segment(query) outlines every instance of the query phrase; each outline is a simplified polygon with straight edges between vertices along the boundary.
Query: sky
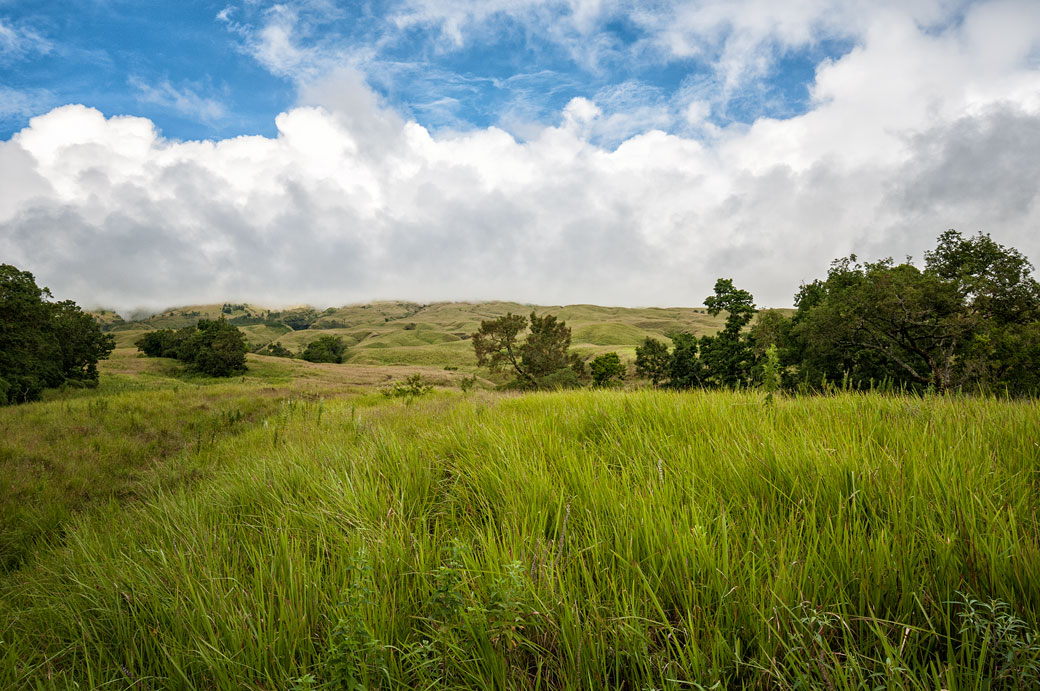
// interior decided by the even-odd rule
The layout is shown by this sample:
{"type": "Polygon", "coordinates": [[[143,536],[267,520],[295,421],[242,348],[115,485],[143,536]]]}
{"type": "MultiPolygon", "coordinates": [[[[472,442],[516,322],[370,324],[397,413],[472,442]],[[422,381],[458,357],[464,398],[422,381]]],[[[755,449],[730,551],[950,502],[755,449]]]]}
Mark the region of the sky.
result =
{"type": "Polygon", "coordinates": [[[621,2],[608,0],[397,0],[389,3],[310,0],[157,3],[116,0],[0,0],[0,261],[30,271],[59,298],[124,312],[217,301],[328,306],[373,300],[512,300],[541,304],[700,306],[719,277],[732,278],[763,306],[790,306],[800,284],[825,276],[831,260],[854,253],[862,259],[921,257],[946,228],[983,233],[1040,261],[1040,0],[873,0],[722,0],[621,2]]]}

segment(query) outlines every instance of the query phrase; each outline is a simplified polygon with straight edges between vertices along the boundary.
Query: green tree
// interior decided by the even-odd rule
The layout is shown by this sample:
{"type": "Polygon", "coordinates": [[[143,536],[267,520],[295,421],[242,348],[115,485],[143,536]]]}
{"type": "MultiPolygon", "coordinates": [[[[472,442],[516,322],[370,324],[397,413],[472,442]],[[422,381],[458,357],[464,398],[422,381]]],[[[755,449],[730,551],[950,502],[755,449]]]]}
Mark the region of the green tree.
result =
{"type": "Polygon", "coordinates": [[[742,330],[750,323],[756,312],[751,293],[735,288],[731,279],[719,279],[715,285],[715,294],[704,299],[710,315],[717,316],[723,312],[727,313],[725,326],[717,335],[700,337],[699,357],[704,373],[704,380],[708,385],[733,387],[750,381],[754,358],[751,338],[742,330]]]}
{"type": "Polygon", "coordinates": [[[339,364],[343,362],[346,346],[339,336],[323,335],[308,344],[301,354],[301,358],[310,362],[321,363],[332,363],[339,364]]]}
{"type": "Polygon", "coordinates": [[[595,386],[600,387],[604,387],[614,385],[619,383],[624,379],[626,371],[625,367],[616,352],[611,352],[596,357],[591,361],[589,369],[595,386]]]}
{"type": "Polygon", "coordinates": [[[692,334],[685,332],[671,334],[673,345],[668,368],[668,385],[673,388],[686,389],[704,386],[706,382],[707,373],[699,358],[699,340],[692,334]]]}
{"type": "Polygon", "coordinates": [[[97,362],[101,359],[107,358],[115,346],[114,336],[102,333],[99,323],[89,314],[85,313],[72,301],[65,300],[52,305],[52,323],[60,357],[62,374],[65,380],[86,383],[96,383],[98,379],[97,362]]]}
{"type": "Polygon", "coordinates": [[[246,354],[248,350],[244,335],[222,316],[216,320],[200,319],[195,328],[180,345],[177,358],[186,363],[190,368],[207,375],[219,377],[231,376],[245,371],[246,354]]]}
{"type": "Polygon", "coordinates": [[[527,328],[527,319],[521,315],[508,313],[504,316],[493,320],[483,320],[478,331],[471,335],[478,366],[486,367],[493,373],[498,373],[510,368],[518,380],[533,386],[535,382],[534,378],[521,364],[520,335],[527,328]]]}
{"type": "Polygon", "coordinates": [[[523,341],[520,336],[528,327],[528,318],[510,313],[497,319],[482,321],[479,330],[471,336],[478,366],[488,367],[492,372],[512,371],[514,375],[514,385],[524,388],[554,388],[577,385],[584,372],[584,364],[577,354],[570,352],[571,332],[564,322],[551,315],[539,318],[533,311],[530,317],[530,329],[523,341]]]}
{"type": "Polygon", "coordinates": [[[670,357],[668,347],[665,343],[651,337],[647,337],[642,344],[636,347],[636,358],[635,363],[637,374],[650,380],[654,386],[657,386],[667,378],[669,373],[670,357]]]}
{"type": "Polygon", "coordinates": [[[48,289],[38,287],[32,274],[3,263],[0,267],[0,404],[35,400],[45,388],[60,386],[65,383],[93,384],[98,381],[97,361],[108,356],[114,347],[114,337],[102,333],[99,326],[91,315],[84,313],[72,301],[50,302],[51,294],[48,289]]]}
{"type": "Polygon", "coordinates": [[[1040,316],[1040,286],[1030,275],[1033,266],[1016,250],[1004,247],[983,234],[966,239],[953,229],[939,236],[936,249],[927,253],[925,270],[889,259],[860,264],[854,255],[834,261],[826,279],[802,286],[796,301],[798,308],[790,330],[798,356],[800,375],[809,379],[840,378],[860,388],[884,379],[908,387],[931,387],[941,392],[957,387],[1005,389],[1020,392],[1036,391],[1036,380],[1030,372],[1040,367],[1040,354],[1032,346],[1040,316]]]}
{"type": "Polygon", "coordinates": [[[293,354],[286,347],[279,343],[270,343],[261,350],[260,353],[266,355],[278,357],[291,358],[293,354]]]}

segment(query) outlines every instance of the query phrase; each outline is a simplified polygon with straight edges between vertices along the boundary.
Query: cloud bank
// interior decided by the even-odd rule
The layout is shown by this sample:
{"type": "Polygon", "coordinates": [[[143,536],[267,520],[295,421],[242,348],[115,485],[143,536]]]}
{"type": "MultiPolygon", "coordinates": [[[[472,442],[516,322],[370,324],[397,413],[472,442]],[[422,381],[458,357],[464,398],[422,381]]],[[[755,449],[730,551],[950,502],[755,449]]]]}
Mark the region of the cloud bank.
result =
{"type": "MultiPolygon", "coordinates": [[[[920,255],[942,230],[982,231],[1040,261],[1040,6],[1033,2],[997,2],[969,7],[957,22],[940,23],[933,2],[914,12],[883,10],[855,18],[856,46],[842,57],[817,65],[808,112],[794,117],[718,127],[704,120],[713,105],[691,93],[683,113],[691,127],[678,135],[658,129],[652,113],[591,98],[574,98],[551,125],[528,128],[522,141],[498,127],[434,133],[384,104],[354,68],[339,68],[301,84],[298,106],[276,117],[278,136],[183,142],[163,139],[146,118],[104,116],[91,108],[71,104],[39,116],[0,148],[0,259],[32,271],[59,296],[122,310],[228,299],[274,304],[306,302],[322,306],[374,299],[511,299],[547,304],[698,305],[719,276],[732,277],[763,305],[789,306],[800,282],[823,275],[831,259],[854,251],[864,257],[920,255]],[[607,147],[601,143],[604,131],[632,130],[631,120],[646,122],[641,131],[607,147]]],[[[809,41],[822,15],[808,2],[804,21],[787,24],[777,16],[727,35],[749,34],[748,51],[764,42],[809,41]]],[[[655,39],[680,52],[696,28],[734,20],[677,14],[655,39]]],[[[443,20],[446,41],[463,41],[473,18],[460,9],[443,20]]],[[[269,58],[286,70],[302,49],[286,38],[283,52],[269,58]]],[[[423,13],[402,13],[400,22],[440,21],[431,2],[423,13]]]]}

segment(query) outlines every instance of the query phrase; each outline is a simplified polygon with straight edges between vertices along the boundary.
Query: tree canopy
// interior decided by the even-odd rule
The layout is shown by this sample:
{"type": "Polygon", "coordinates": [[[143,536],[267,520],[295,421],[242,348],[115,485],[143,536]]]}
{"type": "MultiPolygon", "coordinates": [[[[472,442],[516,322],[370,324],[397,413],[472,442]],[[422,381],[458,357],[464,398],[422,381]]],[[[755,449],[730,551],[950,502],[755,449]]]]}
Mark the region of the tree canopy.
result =
{"type": "Polygon", "coordinates": [[[98,381],[97,361],[107,357],[114,348],[114,337],[102,333],[97,321],[71,301],[51,302],[52,295],[48,289],[38,287],[32,274],[4,263],[0,267],[0,404],[34,401],[45,388],[56,387],[64,384],[93,385],[98,381]]]}
{"type": "Polygon", "coordinates": [[[1030,395],[1040,391],[1040,285],[1031,275],[1033,267],[1019,251],[1000,245],[983,233],[967,238],[951,229],[939,236],[936,248],[925,253],[925,268],[889,259],[860,263],[854,254],[834,261],[825,278],[803,284],[795,298],[796,310],[790,319],[774,309],[765,312],[751,325],[755,313],[752,295],[719,278],[713,295],[704,299],[711,315],[727,314],[725,327],[717,334],[698,338],[682,333],[671,335],[673,349],[651,338],[637,349],[636,370],[655,383],[662,381],[673,388],[750,386],[770,378],[769,386],[799,387],[817,388],[838,382],[855,389],[883,385],[907,389],[996,391],[1030,395]]]}
{"type": "Polygon", "coordinates": [[[226,377],[246,371],[246,354],[248,350],[245,338],[238,329],[222,316],[216,320],[200,319],[197,324],[176,330],[160,330],[143,335],[135,343],[140,351],[151,357],[173,357],[187,364],[190,369],[209,376],[226,377]]]}
{"type": "Polygon", "coordinates": [[[478,365],[496,372],[510,371],[513,375],[513,385],[520,388],[554,388],[576,385],[584,375],[584,363],[577,354],[570,352],[571,332],[564,322],[551,315],[540,317],[532,312],[530,319],[510,313],[497,319],[482,321],[479,330],[471,336],[478,365]]]}
{"type": "Polygon", "coordinates": [[[301,358],[310,362],[321,363],[332,363],[339,364],[343,362],[346,346],[341,337],[329,335],[323,335],[314,341],[310,342],[300,355],[301,358]]]}

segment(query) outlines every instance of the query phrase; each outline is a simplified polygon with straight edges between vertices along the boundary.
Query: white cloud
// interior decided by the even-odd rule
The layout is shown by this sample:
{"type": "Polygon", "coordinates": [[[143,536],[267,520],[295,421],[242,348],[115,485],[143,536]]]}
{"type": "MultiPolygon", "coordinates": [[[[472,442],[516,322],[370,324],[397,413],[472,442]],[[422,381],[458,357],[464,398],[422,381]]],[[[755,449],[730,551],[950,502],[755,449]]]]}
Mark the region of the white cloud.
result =
{"type": "Polygon", "coordinates": [[[220,101],[202,96],[193,88],[189,86],[177,88],[167,80],[152,85],[137,77],[128,78],[128,85],[136,90],[138,101],[159,105],[203,122],[214,123],[227,117],[227,109],[220,101]]]}
{"type": "MultiPolygon", "coordinates": [[[[1040,71],[1035,61],[1040,38],[1035,4],[1004,2],[973,6],[959,22],[936,26],[920,16],[885,11],[869,19],[858,48],[818,69],[811,110],[802,116],[723,128],[700,140],[654,130],[626,135],[615,149],[596,144],[611,118],[631,110],[623,92],[570,101],[556,125],[533,128],[523,142],[496,128],[435,134],[386,107],[355,71],[338,71],[301,89],[301,106],[277,116],[277,137],[242,137],[212,142],[163,141],[147,119],[104,116],[80,105],[55,109],[0,146],[0,257],[34,273],[60,296],[122,308],[225,299],[332,304],[377,298],[449,299],[504,298],[544,303],[699,304],[720,275],[733,278],[766,305],[789,305],[800,281],[821,276],[834,256],[920,255],[944,229],[983,230],[1040,262],[1040,71]]],[[[695,127],[713,105],[688,98],[672,109],[695,127]]]]}
{"type": "Polygon", "coordinates": [[[48,90],[36,88],[30,89],[15,89],[0,85],[0,120],[13,117],[22,117],[38,113],[46,109],[49,104],[53,105],[54,97],[48,90]]]}
{"type": "Polygon", "coordinates": [[[53,47],[52,43],[30,27],[14,25],[0,17],[0,61],[10,61],[24,58],[33,53],[49,53],[53,47]]]}

